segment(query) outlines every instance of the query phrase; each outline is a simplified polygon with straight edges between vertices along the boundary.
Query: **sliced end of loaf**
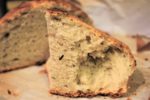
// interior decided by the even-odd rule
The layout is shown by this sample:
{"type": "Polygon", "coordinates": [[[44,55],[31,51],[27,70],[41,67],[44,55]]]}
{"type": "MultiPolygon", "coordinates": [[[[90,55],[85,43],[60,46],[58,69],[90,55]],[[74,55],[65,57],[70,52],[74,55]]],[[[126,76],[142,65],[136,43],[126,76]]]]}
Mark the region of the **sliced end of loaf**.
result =
{"type": "Polygon", "coordinates": [[[98,94],[121,95],[127,92],[127,87],[128,79],[135,69],[135,61],[129,49],[126,45],[119,41],[113,38],[107,34],[96,29],[88,25],[81,21],[77,18],[63,13],[59,11],[47,11],[46,16],[49,38],[50,57],[47,63],[47,70],[50,82],[50,92],[56,94],[75,97],[82,96],[93,96],[98,94]]]}
{"type": "Polygon", "coordinates": [[[43,12],[38,10],[34,10],[32,11],[28,11],[24,13],[18,17],[0,26],[0,53],[0,72],[12,70],[18,68],[26,67],[27,66],[41,63],[45,61],[46,61],[49,56],[47,35],[46,22],[43,12]]]}

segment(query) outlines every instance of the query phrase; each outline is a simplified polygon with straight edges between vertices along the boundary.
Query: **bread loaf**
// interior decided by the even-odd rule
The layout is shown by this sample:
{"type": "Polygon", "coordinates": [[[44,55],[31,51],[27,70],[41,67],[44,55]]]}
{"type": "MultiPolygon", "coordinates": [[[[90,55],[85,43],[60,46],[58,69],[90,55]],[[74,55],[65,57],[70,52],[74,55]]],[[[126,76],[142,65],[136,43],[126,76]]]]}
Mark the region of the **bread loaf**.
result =
{"type": "Polygon", "coordinates": [[[121,42],[104,32],[98,30],[93,27],[88,25],[77,18],[68,14],[63,13],[58,11],[54,11],[50,10],[51,11],[47,11],[46,16],[48,31],[49,48],[50,54],[46,67],[48,74],[50,82],[50,93],[73,97],[86,96],[94,96],[99,94],[112,95],[116,95],[120,96],[127,92],[127,86],[128,80],[131,75],[134,71],[136,65],[135,60],[129,49],[125,44],[121,42]]]}
{"type": "Polygon", "coordinates": [[[48,46],[47,33],[46,22],[43,11],[47,9],[55,9],[60,10],[64,12],[68,12],[73,15],[76,16],[82,20],[89,24],[93,24],[89,18],[80,8],[73,4],[65,0],[38,0],[36,1],[32,1],[26,2],[14,9],[4,16],[0,21],[0,68],[0,72],[10,70],[27,66],[35,64],[40,64],[44,62],[48,57],[49,55],[48,46]]]}

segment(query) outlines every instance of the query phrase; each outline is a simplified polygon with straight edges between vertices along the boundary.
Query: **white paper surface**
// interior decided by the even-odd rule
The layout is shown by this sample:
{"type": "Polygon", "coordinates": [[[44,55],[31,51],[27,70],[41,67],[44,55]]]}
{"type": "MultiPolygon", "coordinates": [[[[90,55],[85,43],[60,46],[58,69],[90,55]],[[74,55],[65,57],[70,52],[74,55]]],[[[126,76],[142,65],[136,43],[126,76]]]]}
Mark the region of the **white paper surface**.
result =
{"type": "Polygon", "coordinates": [[[111,33],[130,34],[130,35],[137,34],[141,34],[145,35],[150,36],[150,0],[80,0],[83,5],[84,10],[85,10],[94,21],[95,26],[98,28],[108,32],[111,33]]]}

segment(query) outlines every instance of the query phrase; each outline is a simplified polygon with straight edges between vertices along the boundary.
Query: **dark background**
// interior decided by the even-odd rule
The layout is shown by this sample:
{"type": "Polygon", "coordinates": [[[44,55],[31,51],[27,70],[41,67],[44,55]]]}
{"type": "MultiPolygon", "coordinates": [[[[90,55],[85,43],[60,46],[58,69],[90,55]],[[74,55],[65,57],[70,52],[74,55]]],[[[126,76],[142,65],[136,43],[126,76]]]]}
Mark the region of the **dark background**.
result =
{"type": "Polygon", "coordinates": [[[30,1],[28,0],[0,0],[0,18],[6,14],[7,12],[8,11],[13,8],[20,4],[20,3],[26,1],[30,1]]]}

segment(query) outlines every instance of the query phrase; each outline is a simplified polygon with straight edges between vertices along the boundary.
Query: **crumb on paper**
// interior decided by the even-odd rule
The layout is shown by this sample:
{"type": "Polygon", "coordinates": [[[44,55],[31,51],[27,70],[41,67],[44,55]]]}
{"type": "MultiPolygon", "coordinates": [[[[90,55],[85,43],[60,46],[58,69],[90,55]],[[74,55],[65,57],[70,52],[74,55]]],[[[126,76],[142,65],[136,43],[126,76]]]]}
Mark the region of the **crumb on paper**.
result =
{"type": "Polygon", "coordinates": [[[17,90],[12,90],[8,89],[7,92],[9,95],[18,96],[19,95],[19,91],[17,90]]]}
{"type": "Polygon", "coordinates": [[[47,74],[47,72],[45,68],[42,69],[38,72],[41,74],[47,74]]]}
{"type": "Polygon", "coordinates": [[[11,92],[8,88],[7,92],[10,96],[11,94],[11,92]]]}

